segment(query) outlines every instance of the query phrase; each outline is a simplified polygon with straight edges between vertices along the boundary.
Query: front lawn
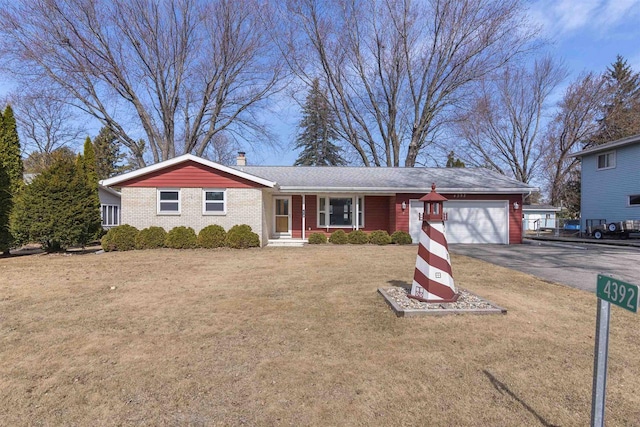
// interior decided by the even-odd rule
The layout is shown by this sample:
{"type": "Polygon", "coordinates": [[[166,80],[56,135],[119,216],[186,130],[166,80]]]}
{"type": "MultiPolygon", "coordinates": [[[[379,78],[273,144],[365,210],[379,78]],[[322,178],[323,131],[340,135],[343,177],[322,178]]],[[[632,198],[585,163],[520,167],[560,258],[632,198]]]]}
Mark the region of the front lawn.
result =
{"type": "MultiPolygon", "coordinates": [[[[508,315],[396,318],[375,290],[393,283],[412,281],[416,246],[318,246],[299,248],[270,248],[246,250],[161,250],[79,255],[37,255],[0,259],[0,425],[427,425],[431,426],[544,425],[589,425],[596,304],[596,296],[461,256],[452,256],[456,283],[508,309],[508,315]]],[[[613,307],[612,313],[606,425],[636,425],[640,419],[640,333],[636,316],[613,307]]]]}

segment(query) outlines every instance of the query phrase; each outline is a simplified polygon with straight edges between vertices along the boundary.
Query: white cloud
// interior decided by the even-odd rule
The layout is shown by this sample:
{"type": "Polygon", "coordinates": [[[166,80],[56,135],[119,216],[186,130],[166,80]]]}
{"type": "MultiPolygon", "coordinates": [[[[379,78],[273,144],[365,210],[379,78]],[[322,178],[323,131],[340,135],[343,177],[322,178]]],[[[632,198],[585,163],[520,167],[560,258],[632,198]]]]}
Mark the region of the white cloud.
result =
{"type": "Polygon", "coordinates": [[[531,2],[530,15],[534,22],[540,25],[547,36],[555,37],[587,30],[603,36],[611,29],[640,15],[640,0],[584,0],[580,1],[572,0],[539,0],[531,2]]]}

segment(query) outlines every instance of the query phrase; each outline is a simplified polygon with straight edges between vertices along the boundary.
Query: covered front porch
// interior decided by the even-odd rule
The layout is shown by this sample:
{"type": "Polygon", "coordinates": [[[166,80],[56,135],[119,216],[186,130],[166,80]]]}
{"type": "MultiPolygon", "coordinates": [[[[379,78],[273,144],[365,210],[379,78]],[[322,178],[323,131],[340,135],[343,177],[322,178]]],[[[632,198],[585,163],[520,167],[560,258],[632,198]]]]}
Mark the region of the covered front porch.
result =
{"type": "Polygon", "coordinates": [[[376,230],[385,230],[391,234],[396,228],[396,216],[405,214],[401,204],[396,204],[396,195],[372,195],[352,193],[316,193],[312,194],[274,194],[270,197],[265,198],[265,226],[269,232],[269,244],[276,244],[280,241],[289,240],[297,240],[304,243],[310,234],[318,232],[328,235],[337,230],[341,229],[348,233],[353,230],[371,231],[376,230]]]}

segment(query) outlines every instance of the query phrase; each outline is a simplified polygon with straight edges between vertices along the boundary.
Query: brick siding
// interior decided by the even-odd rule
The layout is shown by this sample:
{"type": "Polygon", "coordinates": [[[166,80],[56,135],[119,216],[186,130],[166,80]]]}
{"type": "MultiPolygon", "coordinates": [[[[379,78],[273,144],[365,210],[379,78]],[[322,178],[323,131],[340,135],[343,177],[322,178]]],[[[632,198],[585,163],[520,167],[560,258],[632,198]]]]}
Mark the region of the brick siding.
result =
{"type": "Polygon", "coordinates": [[[122,223],[131,225],[139,229],[155,226],[163,227],[167,231],[177,226],[183,226],[192,227],[197,233],[206,226],[213,224],[217,224],[228,230],[234,225],[241,224],[246,224],[252,227],[252,230],[260,236],[261,243],[264,244],[262,213],[263,209],[263,190],[252,188],[226,188],[226,215],[203,215],[203,193],[202,188],[181,188],[181,213],[177,215],[157,214],[157,189],[146,187],[123,187],[122,192],[122,223]]]}

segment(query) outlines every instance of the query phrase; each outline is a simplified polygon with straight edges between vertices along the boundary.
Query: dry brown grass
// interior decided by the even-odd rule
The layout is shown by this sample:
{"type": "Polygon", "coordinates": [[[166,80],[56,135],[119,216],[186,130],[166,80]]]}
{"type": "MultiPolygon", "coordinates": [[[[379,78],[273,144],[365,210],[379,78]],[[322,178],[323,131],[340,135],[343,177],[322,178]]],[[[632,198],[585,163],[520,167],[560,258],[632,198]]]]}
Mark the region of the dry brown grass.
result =
{"type": "MultiPolygon", "coordinates": [[[[375,290],[391,281],[411,281],[416,247],[315,246],[238,251],[224,250],[163,250],[76,256],[42,255],[0,259],[0,425],[373,425],[488,426],[544,425],[583,426],[589,423],[596,302],[595,296],[461,256],[452,257],[457,283],[510,310],[506,316],[463,316],[409,319],[396,318],[375,290]]],[[[610,348],[607,425],[640,425],[640,339],[636,317],[614,307],[610,348]]]]}

